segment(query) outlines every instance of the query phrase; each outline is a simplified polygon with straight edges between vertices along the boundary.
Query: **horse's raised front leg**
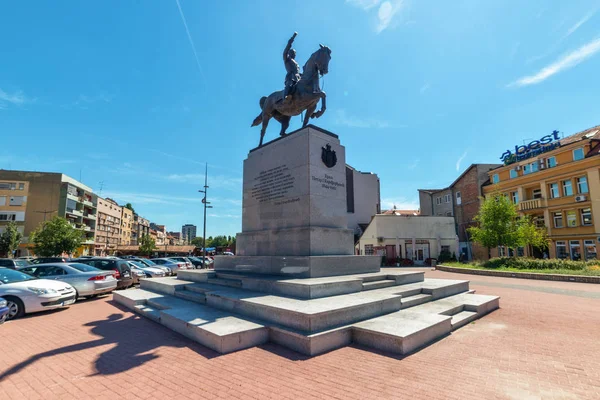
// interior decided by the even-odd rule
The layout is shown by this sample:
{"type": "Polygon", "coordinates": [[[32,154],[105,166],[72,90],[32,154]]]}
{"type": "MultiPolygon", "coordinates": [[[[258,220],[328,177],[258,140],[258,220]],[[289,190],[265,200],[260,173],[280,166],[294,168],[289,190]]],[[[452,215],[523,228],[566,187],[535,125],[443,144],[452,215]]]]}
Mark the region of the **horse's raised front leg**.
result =
{"type": "Polygon", "coordinates": [[[316,109],[316,105],[317,104],[313,105],[308,108],[307,109],[305,114],[303,123],[302,127],[304,128],[308,124],[309,120],[313,114],[316,109]]]}
{"type": "Polygon", "coordinates": [[[326,93],[322,91],[318,93],[319,94],[321,98],[321,109],[317,112],[312,114],[311,117],[312,118],[318,118],[323,115],[326,110],[326,93]]]}
{"type": "Polygon", "coordinates": [[[268,124],[271,117],[272,116],[263,113],[262,123],[261,134],[260,138],[259,147],[263,145],[263,139],[265,135],[268,124]]]}

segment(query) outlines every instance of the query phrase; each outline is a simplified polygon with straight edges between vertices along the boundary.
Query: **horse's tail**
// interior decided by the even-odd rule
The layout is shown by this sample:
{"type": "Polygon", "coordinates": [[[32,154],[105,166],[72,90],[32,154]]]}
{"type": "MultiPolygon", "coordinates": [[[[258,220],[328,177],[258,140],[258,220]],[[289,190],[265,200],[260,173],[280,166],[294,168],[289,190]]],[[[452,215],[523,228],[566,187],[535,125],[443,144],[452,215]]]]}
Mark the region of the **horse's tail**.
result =
{"type": "MultiPolygon", "coordinates": [[[[259,125],[262,121],[262,110],[261,112],[254,120],[251,126],[253,127],[259,125]]],[[[264,108],[264,105],[268,97],[264,96],[260,99],[259,103],[261,110],[264,108]]]]}

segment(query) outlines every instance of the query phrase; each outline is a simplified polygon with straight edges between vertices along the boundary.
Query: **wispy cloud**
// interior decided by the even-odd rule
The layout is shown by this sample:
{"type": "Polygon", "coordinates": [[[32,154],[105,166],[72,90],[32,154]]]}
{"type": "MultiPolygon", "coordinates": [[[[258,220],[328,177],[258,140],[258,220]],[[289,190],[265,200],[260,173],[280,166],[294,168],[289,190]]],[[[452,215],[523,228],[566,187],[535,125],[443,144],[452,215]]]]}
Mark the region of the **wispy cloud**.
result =
{"type": "MultiPolygon", "coordinates": [[[[393,23],[395,18],[404,7],[406,2],[403,0],[388,0],[384,1],[378,0],[346,0],[347,4],[360,8],[367,12],[369,12],[377,7],[377,11],[375,27],[375,32],[380,33],[390,27],[394,26],[393,23]]],[[[409,21],[413,23],[415,21],[409,21]]]]}
{"type": "Polygon", "coordinates": [[[464,159],[467,155],[467,151],[465,151],[458,159],[456,163],[456,171],[459,171],[460,169],[460,165],[464,159]]]}
{"type": "MultiPolygon", "coordinates": [[[[197,197],[187,196],[180,196],[161,194],[163,193],[124,192],[107,190],[103,192],[103,197],[109,197],[122,203],[131,202],[134,206],[138,204],[167,204],[180,206],[185,204],[194,203],[201,204],[202,197],[199,193],[197,197]]],[[[239,199],[216,197],[209,196],[209,199],[213,205],[220,205],[224,208],[233,207],[240,208],[243,202],[239,199]]]]}
{"type": "Polygon", "coordinates": [[[598,38],[589,42],[577,49],[563,56],[553,63],[543,68],[534,75],[522,77],[516,81],[509,84],[508,87],[521,87],[540,83],[554,75],[567,69],[572,68],[596,54],[600,49],[600,38],[598,38]]]}
{"type": "Polygon", "coordinates": [[[420,91],[419,89],[421,95],[425,93],[430,87],[430,83],[425,83],[420,89],[420,91]]]}
{"type": "MultiPolygon", "coordinates": [[[[220,175],[208,175],[208,183],[210,187],[218,188],[237,189],[241,189],[243,181],[241,178],[236,178],[220,175]]],[[[167,180],[172,182],[192,184],[202,186],[205,180],[205,175],[203,174],[187,173],[189,174],[170,174],[164,177],[167,180]]]]}
{"type": "Polygon", "coordinates": [[[192,38],[187,24],[186,19],[180,4],[179,0],[175,0],[182,20],[184,26],[187,34],[188,39],[190,43],[194,56],[197,65],[202,79],[204,84],[205,83],[205,79],[202,66],[201,65],[199,59],[194,42],[192,38]]]}
{"type": "Polygon", "coordinates": [[[341,109],[337,111],[335,118],[335,124],[339,125],[358,128],[387,128],[391,126],[387,121],[375,119],[363,119],[348,115],[344,109],[341,109]]]}
{"type": "Polygon", "coordinates": [[[381,203],[382,210],[386,210],[391,209],[395,206],[397,209],[404,210],[415,210],[419,209],[419,204],[416,198],[411,199],[404,197],[397,197],[393,198],[382,198],[381,203]]]}
{"type": "Polygon", "coordinates": [[[595,9],[589,12],[572,26],[573,27],[569,28],[564,37],[566,38],[567,37],[571,35],[576,31],[584,24],[596,13],[597,9],[595,9]]]}
{"type": "Polygon", "coordinates": [[[5,90],[0,89],[0,108],[7,108],[8,105],[20,106],[24,104],[33,100],[26,97],[24,93],[20,90],[13,93],[9,93],[4,91],[5,90]]]}
{"type": "Polygon", "coordinates": [[[60,107],[66,109],[77,108],[87,110],[89,106],[95,103],[111,103],[115,96],[104,92],[94,95],[80,94],[76,100],[69,104],[65,104],[60,107]]]}

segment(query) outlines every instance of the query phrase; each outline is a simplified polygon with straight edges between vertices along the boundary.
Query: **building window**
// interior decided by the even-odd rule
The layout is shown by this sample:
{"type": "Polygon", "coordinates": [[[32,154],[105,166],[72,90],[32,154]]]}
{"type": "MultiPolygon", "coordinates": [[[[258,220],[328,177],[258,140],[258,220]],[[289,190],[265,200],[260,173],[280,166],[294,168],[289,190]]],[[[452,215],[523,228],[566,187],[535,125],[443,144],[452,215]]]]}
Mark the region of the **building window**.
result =
{"type": "Polygon", "coordinates": [[[5,206],[6,204],[6,196],[0,196],[0,206],[5,206]]]}
{"type": "Polygon", "coordinates": [[[524,175],[539,171],[539,165],[537,161],[526,165],[523,167],[523,171],[524,175]]]}
{"type": "Polygon", "coordinates": [[[576,179],[577,183],[577,190],[579,194],[589,193],[588,192],[588,188],[587,179],[584,175],[584,177],[580,177],[576,179]]]}
{"type": "Polygon", "coordinates": [[[584,240],[585,261],[586,260],[592,260],[597,258],[597,254],[595,242],[594,240],[584,240]]]}
{"type": "Polygon", "coordinates": [[[518,204],[519,202],[519,200],[518,191],[514,191],[516,192],[511,192],[511,197],[512,201],[514,204],[518,204]]]}
{"type": "Polygon", "coordinates": [[[518,173],[516,169],[511,169],[510,172],[510,177],[511,179],[516,178],[518,177],[518,173]]]}
{"type": "Polygon", "coordinates": [[[506,248],[503,246],[499,246],[498,249],[498,256],[501,257],[505,257],[506,255],[506,248]]]}
{"type": "Polygon", "coordinates": [[[532,192],[532,199],[541,199],[542,197],[541,189],[533,189],[532,192]]]}
{"type": "Polygon", "coordinates": [[[16,221],[16,214],[11,214],[3,213],[5,214],[0,214],[0,221],[16,221]]]}
{"type": "Polygon", "coordinates": [[[573,149],[573,160],[575,161],[580,160],[584,158],[584,150],[583,148],[573,149]]]}
{"type": "Polygon", "coordinates": [[[437,197],[436,200],[436,205],[438,205],[442,204],[442,197],[437,197]]]}
{"type": "Polygon", "coordinates": [[[571,180],[566,180],[562,182],[563,191],[563,195],[566,196],[572,196],[573,194],[573,192],[571,180]]]}
{"type": "Polygon", "coordinates": [[[24,190],[25,186],[25,184],[23,183],[19,183],[19,190],[24,190]]]}
{"type": "Polygon", "coordinates": [[[556,166],[556,159],[553,155],[552,157],[547,158],[547,168],[552,168],[556,166]]]}
{"type": "Polygon", "coordinates": [[[581,209],[581,216],[582,226],[589,226],[593,225],[592,219],[591,208],[584,208],[586,209],[581,209]]]}
{"type": "Polygon", "coordinates": [[[576,227],[577,225],[577,219],[576,212],[573,210],[571,210],[566,212],[567,218],[567,227],[576,227]]]}
{"type": "Polygon", "coordinates": [[[366,245],[365,246],[365,255],[372,255],[374,254],[373,245],[369,244],[368,244],[366,245]]]}
{"type": "Polygon", "coordinates": [[[524,247],[518,247],[517,250],[517,256],[520,257],[524,257],[525,253],[524,251],[524,247]]]}
{"type": "Polygon", "coordinates": [[[6,182],[0,182],[0,190],[15,190],[16,188],[16,183],[6,182]]]}
{"type": "Polygon", "coordinates": [[[549,183],[550,198],[558,198],[560,197],[558,184],[556,183],[551,183],[550,185],[549,183]]]}
{"type": "Polygon", "coordinates": [[[452,212],[448,211],[447,213],[446,211],[446,216],[451,217],[452,217],[452,212]]]}
{"type": "Polygon", "coordinates": [[[461,197],[461,193],[460,192],[456,192],[456,203],[457,205],[461,205],[462,201],[461,197]]]}
{"type": "Polygon", "coordinates": [[[12,196],[14,197],[10,197],[9,204],[11,206],[22,206],[25,201],[25,196],[12,196]]]}
{"type": "Polygon", "coordinates": [[[494,174],[492,178],[492,182],[495,184],[499,182],[499,176],[498,174],[494,174]]]}
{"type": "Polygon", "coordinates": [[[570,252],[571,258],[573,261],[577,261],[581,260],[581,253],[580,242],[577,240],[573,240],[569,242],[570,246],[570,252]]]}
{"type": "Polygon", "coordinates": [[[554,227],[557,228],[563,228],[563,219],[562,212],[555,212],[553,213],[554,227]]]}
{"type": "Polygon", "coordinates": [[[568,254],[566,248],[566,242],[564,241],[556,241],[556,257],[560,259],[564,259],[568,258],[568,254]]]}
{"type": "Polygon", "coordinates": [[[444,203],[450,203],[451,199],[451,195],[450,194],[446,194],[445,196],[444,194],[444,203]]]}

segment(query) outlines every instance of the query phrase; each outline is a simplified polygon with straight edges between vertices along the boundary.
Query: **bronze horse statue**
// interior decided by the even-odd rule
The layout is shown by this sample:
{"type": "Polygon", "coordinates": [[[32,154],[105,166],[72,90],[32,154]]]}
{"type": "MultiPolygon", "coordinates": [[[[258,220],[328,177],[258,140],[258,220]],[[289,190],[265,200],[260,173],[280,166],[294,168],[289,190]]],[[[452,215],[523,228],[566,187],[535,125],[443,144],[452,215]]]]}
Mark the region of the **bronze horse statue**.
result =
{"type": "Polygon", "coordinates": [[[331,56],[331,50],[326,46],[320,44],[320,48],[315,52],[311,56],[305,64],[301,78],[296,85],[290,99],[284,101],[284,91],[278,91],[274,92],[267,97],[263,96],[260,100],[261,113],[255,118],[251,126],[256,126],[262,123],[262,126],[259,147],[263,145],[263,139],[270,119],[274,118],[281,123],[281,127],[280,136],[285,136],[285,132],[289,125],[291,117],[299,115],[306,110],[303,123],[303,128],[307,125],[310,118],[319,118],[326,111],[326,96],[325,92],[321,91],[319,84],[319,77],[328,73],[328,67],[331,56]],[[319,100],[322,100],[321,109],[315,112],[319,100]]]}

